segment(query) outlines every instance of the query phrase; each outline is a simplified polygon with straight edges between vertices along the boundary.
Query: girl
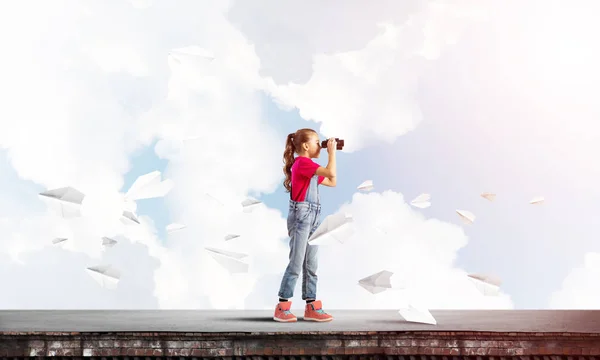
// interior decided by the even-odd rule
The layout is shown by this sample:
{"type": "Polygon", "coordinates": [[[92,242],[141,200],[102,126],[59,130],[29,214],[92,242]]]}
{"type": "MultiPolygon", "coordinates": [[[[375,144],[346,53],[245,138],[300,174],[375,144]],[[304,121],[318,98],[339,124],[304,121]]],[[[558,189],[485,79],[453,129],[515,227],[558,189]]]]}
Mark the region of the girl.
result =
{"type": "Polygon", "coordinates": [[[279,302],[275,309],[274,320],[281,322],[294,322],[298,320],[290,311],[292,298],[295,286],[301,270],[303,274],[302,285],[302,299],[306,301],[304,320],[319,321],[330,321],[334,318],[323,311],[321,301],[316,299],[317,273],[317,246],[309,245],[307,241],[320,224],[320,205],[318,184],[332,187],[336,186],[336,139],[329,139],[327,145],[329,160],[326,167],[321,167],[311,159],[319,157],[321,147],[318,135],[313,129],[301,129],[288,135],[285,150],[283,154],[286,192],[290,192],[289,211],[287,220],[288,234],[290,238],[289,263],[283,276],[279,291],[279,302]],[[294,152],[299,155],[294,159],[294,152]]]}

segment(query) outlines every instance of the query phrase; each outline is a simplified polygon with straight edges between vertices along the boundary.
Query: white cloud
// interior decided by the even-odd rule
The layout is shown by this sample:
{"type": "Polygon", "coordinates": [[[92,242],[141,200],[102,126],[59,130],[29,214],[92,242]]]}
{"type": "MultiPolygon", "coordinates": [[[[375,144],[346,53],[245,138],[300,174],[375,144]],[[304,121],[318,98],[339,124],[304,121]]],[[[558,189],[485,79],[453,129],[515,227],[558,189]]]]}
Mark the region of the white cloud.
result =
{"type": "Polygon", "coordinates": [[[561,289],[552,294],[549,303],[549,308],[556,309],[600,309],[600,285],[598,280],[600,277],[600,253],[589,252],[585,254],[583,265],[575,268],[564,278],[561,289]]]}
{"type": "MultiPolygon", "coordinates": [[[[405,20],[393,19],[381,12],[374,23],[369,23],[368,28],[377,25],[377,34],[364,45],[357,41],[352,50],[337,52],[318,51],[313,54],[312,61],[312,75],[308,81],[277,85],[275,80],[267,78],[265,87],[284,108],[297,108],[302,117],[320,124],[320,132],[327,137],[335,136],[346,140],[344,151],[351,152],[382,142],[391,143],[400,136],[414,129],[421,122],[421,112],[416,98],[419,78],[428,60],[436,59],[446,45],[455,43],[462,32],[474,20],[485,19],[486,2],[464,1],[451,3],[444,1],[432,1],[421,6],[405,20]]],[[[320,32],[318,37],[333,40],[339,37],[338,29],[332,26],[329,31],[320,32]]],[[[299,31],[297,36],[312,39],[312,30],[299,31]]],[[[339,18],[343,24],[353,17],[347,18],[335,16],[337,26],[339,18]]],[[[295,21],[305,21],[304,17],[298,16],[295,21]]],[[[365,24],[358,21],[358,30],[365,24]]],[[[383,6],[378,9],[384,11],[390,10],[383,6]]],[[[293,22],[286,27],[295,28],[293,22]]],[[[291,67],[289,71],[295,71],[297,67],[291,67]]],[[[397,2],[400,8],[406,6],[397,2]]]]}
{"type": "Polygon", "coordinates": [[[246,35],[251,43],[255,44],[256,52],[261,60],[260,75],[272,77],[277,84],[285,84],[289,82],[304,83],[311,77],[314,54],[332,54],[362,49],[378,32],[377,24],[383,22],[397,23],[406,21],[412,13],[426,6],[424,1],[405,1],[383,0],[369,6],[360,1],[333,0],[326,3],[316,0],[309,0],[298,3],[273,0],[263,0],[251,3],[243,0],[235,0],[227,13],[227,18],[246,35]],[[261,17],[263,21],[255,21],[261,17]]]}
{"type": "MultiPolygon", "coordinates": [[[[48,283],[46,298],[29,296],[29,307],[272,308],[288,257],[286,215],[261,205],[251,213],[242,213],[240,203],[247,194],[274,191],[280,185],[284,134],[278,134],[265,123],[261,93],[265,85],[256,48],[223,17],[228,4],[179,1],[176,9],[169,2],[57,3],[48,9],[48,19],[39,14],[31,22],[11,23],[16,28],[7,34],[25,34],[17,41],[11,40],[19,56],[4,57],[0,72],[8,79],[0,85],[0,95],[11,100],[0,115],[0,146],[6,148],[18,176],[48,188],[73,186],[87,195],[83,218],[62,221],[50,214],[26,219],[4,218],[0,236],[9,239],[2,244],[0,255],[22,263],[8,262],[0,270],[2,277],[14,276],[16,289],[22,280],[29,282],[44,266],[51,267],[43,279],[48,283]],[[166,198],[171,215],[188,228],[169,235],[164,245],[157,238],[152,219],[141,216],[142,226],[124,226],[117,221],[123,196],[119,192],[133,151],[150,143],[155,136],[164,138],[155,145],[159,156],[172,160],[164,177],[174,180],[175,187],[166,198]],[[82,269],[111,260],[121,267],[123,278],[116,293],[90,289],[90,278],[82,269]],[[206,245],[250,254],[250,273],[231,276],[204,249],[206,245]],[[191,45],[210,51],[215,59],[209,63],[202,62],[190,67],[203,70],[194,74],[167,58],[169,51],[191,45]],[[101,236],[123,236],[117,245],[103,252],[101,236]],[[66,234],[71,239],[63,248],[52,249],[51,239],[66,234]],[[68,285],[45,277],[73,274],[68,285]],[[226,204],[223,208],[204,195],[207,191],[226,204]],[[234,232],[241,237],[225,242],[223,236],[234,232]],[[181,145],[184,137],[198,137],[181,145]]],[[[361,230],[355,239],[339,249],[321,249],[320,292],[328,307],[392,307],[404,299],[398,292],[373,297],[355,283],[384,266],[398,274],[417,275],[412,280],[421,291],[413,294],[432,307],[510,307],[510,299],[483,299],[466,279],[466,272],[454,268],[453,262],[459,248],[467,244],[460,227],[426,219],[406,205],[401,195],[395,193],[356,195],[347,207],[361,230]],[[383,237],[369,227],[377,214],[386,214],[393,237],[383,237]],[[417,284],[417,280],[432,283],[440,289],[417,284]],[[332,263],[344,258],[344,267],[333,267],[332,263]]],[[[283,102],[300,107],[303,115],[324,122],[323,132],[337,132],[340,128],[331,118],[345,119],[350,131],[342,134],[354,150],[375,139],[391,140],[414,126],[419,111],[412,100],[416,78],[412,71],[421,65],[404,66],[412,61],[405,51],[408,43],[413,52],[421,51],[423,39],[392,24],[368,43],[371,36],[360,37],[359,44],[347,38],[339,43],[346,53],[324,55],[310,49],[325,49],[338,38],[324,39],[303,53],[310,60],[315,55],[314,73],[310,81],[302,86],[270,87],[283,102]],[[308,96],[310,91],[329,91],[326,102],[308,96]],[[384,126],[385,132],[369,132],[364,124],[384,126]],[[407,118],[395,130],[390,121],[407,118]],[[387,108],[373,106],[383,98],[387,108]]],[[[10,307],[20,299],[0,300],[0,307],[10,307]]],[[[29,7],[17,9],[28,20],[29,7]]]]}
{"type": "Polygon", "coordinates": [[[107,250],[102,261],[77,252],[72,252],[51,244],[50,238],[45,247],[22,254],[20,264],[0,252],[0,268],[5,288],[0,305],[2,309],[150,309],[158,307],[157,300],[152,295],[154,285],[153,273],[160,263],[154,258],[149,256],[146,248],[139,244],[133,244],[129,241],[123,239],[113,248],[107,250]],[[117,289],[111,291],[101,288],[87,272],[85,268],[107,262],[118,268],[123,274],[117,289]]]}

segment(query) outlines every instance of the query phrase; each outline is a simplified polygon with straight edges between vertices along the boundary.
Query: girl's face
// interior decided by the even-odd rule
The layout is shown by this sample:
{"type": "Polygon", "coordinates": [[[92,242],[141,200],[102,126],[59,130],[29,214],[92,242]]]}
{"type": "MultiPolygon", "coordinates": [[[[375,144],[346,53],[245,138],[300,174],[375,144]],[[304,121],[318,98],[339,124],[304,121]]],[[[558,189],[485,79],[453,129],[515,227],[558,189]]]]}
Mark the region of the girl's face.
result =
{"type": "Polygon", "coordinates": [[[321,147],[319,138],[316,134],[312,134],[309,139],[307,143],[308,147],[307,154],[309,158],[318,158],[320,154],[321,147]]]}

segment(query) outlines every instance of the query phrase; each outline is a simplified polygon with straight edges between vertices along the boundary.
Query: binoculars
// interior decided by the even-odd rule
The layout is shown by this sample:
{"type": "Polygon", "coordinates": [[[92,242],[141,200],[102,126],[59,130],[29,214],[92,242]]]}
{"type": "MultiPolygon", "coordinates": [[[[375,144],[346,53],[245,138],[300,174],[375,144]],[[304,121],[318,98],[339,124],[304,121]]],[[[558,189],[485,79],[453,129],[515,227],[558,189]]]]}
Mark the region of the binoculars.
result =
{"type": "MultiPolygon", "coordinates": [[[[341,151],[344,145],[344,141],[343,139],[335,138],[336,142],[336,146],[337,144],[336,149],[341,151]]],[[[327,148],[327,144],[328,140],[323,140],[321,143],[321,148],[327,148]]]]}

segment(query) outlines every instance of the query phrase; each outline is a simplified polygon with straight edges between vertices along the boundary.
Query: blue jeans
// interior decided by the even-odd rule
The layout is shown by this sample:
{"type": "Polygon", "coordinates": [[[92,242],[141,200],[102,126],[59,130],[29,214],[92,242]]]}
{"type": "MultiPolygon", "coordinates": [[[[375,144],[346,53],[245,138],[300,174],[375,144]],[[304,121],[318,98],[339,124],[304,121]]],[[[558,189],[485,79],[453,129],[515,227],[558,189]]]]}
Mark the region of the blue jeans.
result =
{"type": "Polygon", "coordinates": [[[290,239],[289,263],[284,273],[278,295],[280,298],[289,299],[293,297],[294,289],[301,270],[303,274],[302,285],[302,299],[316,299],[318,258],[318,245],[308,245],[308,240],[320,224],[320,220],[321,206],[318,202],[317,178],[315,174],[311,180],[311,184],[307,192],[305,201],[299,202],[290,200],[287,222],[288,232],[290,239]]]}

